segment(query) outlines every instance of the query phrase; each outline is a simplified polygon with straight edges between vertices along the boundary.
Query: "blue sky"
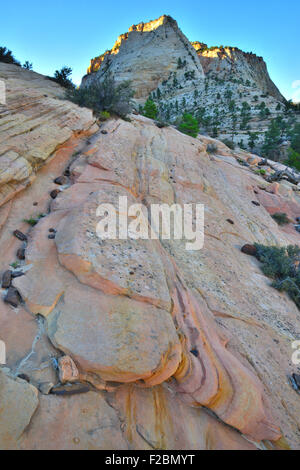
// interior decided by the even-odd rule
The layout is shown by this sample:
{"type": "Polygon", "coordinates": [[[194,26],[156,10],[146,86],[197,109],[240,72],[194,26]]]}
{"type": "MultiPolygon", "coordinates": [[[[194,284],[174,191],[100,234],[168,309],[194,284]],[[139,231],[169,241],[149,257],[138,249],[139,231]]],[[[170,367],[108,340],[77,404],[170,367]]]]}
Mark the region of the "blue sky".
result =
{"type": "Polygon", "coordinates": [[[2,2],[1,8],[0,45],[5,46],[12,50],[16,58],[23,62],[29,60],[37,72],[50,75],[57,69],[65,65],[71,66],[73,70],[73,80],[79,84],[89,64],[89,60],[112,47],[118,35],[127,31],[128,27],[141,21],[145,22],[165,14],[171,15],[177,22],[182,31],[191,41],[198,40],[206,43],[210,46],[222,44],[236,46],[246,51],[251,51],[265,58],[271,78],[288,100],[297,93],[300,101],[300,72],[300,37],[299,33],[300,7],[300,0],[242,0],[186,1],[140,0],[89,1],[67,0],[15,0],[2,2]]]}

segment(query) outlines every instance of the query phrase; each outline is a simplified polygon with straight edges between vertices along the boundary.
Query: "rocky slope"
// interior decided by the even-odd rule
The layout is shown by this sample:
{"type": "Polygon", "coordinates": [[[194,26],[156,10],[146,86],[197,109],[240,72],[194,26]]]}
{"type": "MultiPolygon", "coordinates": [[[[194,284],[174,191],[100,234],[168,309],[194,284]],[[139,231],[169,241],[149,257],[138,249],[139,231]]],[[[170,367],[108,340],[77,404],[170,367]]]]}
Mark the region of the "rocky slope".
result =
{"type": "Polygon", "coordinates": [[[256,151],[260,150],[264,134],[273,118],[279,116],[289,117],[285,114],[285,99],[271,80],[265,63],[262,58],[250,53],[246,53],[235,47],[214,47],[208,48],[206,44],[198,42],[190,43],[179,28],[175,20],[165,15],[156,20],[132,26],[127,33],[121,35],[111,50],[91,60],[87,75],[83,77],[82,86],[87,86],[96,81],[103,80],[107,74],[113,74],[118,81],[130,80],[134,91],[136,103],[141,106],[149,96],[157,103],[161,119],[173,122],[186,111],[202,117],[202,132],[221,139],[228,139],[244,148],[249,148],[249,132],[258,132],[256,151]]]}
{"type": "Polygon", "coordinates": [[[34,180],[36,172],[55,151],[59,146],[75,135],[84,134],[92,127],[95,121],[90,110],[80,110],[71,103],[57,98],[62,98],[64,93],[61,87],[43,76],[33,72],[29,76],[26,70],[0,62],[0,79],[5,82],[6,94],[6,106],[0,104],[0,200],[1,205],[34,180]]]}
{"type": "MultiPolygon", "coordinates": [[[[0,337],[7,346],[7,364],[0,367],[0,449],[224,449],[299,448],[299,396],[286,377],[298,369],[291,361],[291,342],[299,337],[299,310],[286,295],[273,289],[255,259],[242,253],[240,249],[245,242],[278,243],[299,243],[299,235],[291,224],[281,229],[268,214],[283,209],[292,217],[298,216],[300,211],[297,187],[286,182],[270,185],[248,167],[242,166],[237,161],[254,158],[245,152],[231,152],[223,143],[201,136],[194,140],[171,127],[158,128],[152,120],[133,114],[130,122],[112,118],[97,128],[90,113],[58,98],[61,90],[40,76],[35,95],[28,84],[35,83],[36,74],[11,66],[1,66],[0,79],[14,77],[8,86],[15,105],[1,109],[7,119],[14,123],[14,133],[27,139],[28,152],[36,144],[36,153],[44,150],[44,139],[37,140],[33,127],[23,129],[23,120],[34,118],[40,123],[50,98],[52,112],[47,119],[48,130],[69,128],[66,142],[59,138],[30,185],[2,200],[0,211],[1,272],[8,270],[25,273],[12,280],[17,307],[0,301],[0,337]],[[189,203],[198,202],[205,204],[205,241],[203,250],[187,251],[181,240],[101,240],[95,236],[97,205],[104,202],[113,204],[125,194],[131,202],[189,203]],[[37,213],[45,214],[32,229],[24,221],[37,213]],[[80,124],[72,131],[67,113],[60,109],[72,111],[80,124]],[[26,258],[15,265],[17,250],[24,247],[26,258]],[[26,234],[28,240],[22,241],[12,235],[16,228],[26,234]],[[214,155],[207,152],[207,145],[213,143],[217,149],[214,155]],[[16,108],[23,119],[18,122],[13,119],[16,108]],[[54,179],[61,176],[61,185],[54,184],[54,179]],[[49,194],[58,189],[53,200],[49,194]]],[[[0,133],[3,147],[10,148],[11,133],[0,133]]],[[[7,288],[2,288],[2,297],[7,296],[7,288]]],[[[21,156],[27,161],[27,152],[21,156]]]]}

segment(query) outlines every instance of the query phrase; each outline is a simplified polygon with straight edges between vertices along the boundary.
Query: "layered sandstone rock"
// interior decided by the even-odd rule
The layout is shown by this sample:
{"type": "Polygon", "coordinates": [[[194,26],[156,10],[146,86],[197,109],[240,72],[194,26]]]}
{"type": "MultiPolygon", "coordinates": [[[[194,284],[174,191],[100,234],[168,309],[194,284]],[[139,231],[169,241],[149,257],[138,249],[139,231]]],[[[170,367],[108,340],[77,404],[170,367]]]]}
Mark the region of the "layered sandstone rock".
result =
{"type": "Polygon", "coordinates": [[[261,56],[259,57],[252,53],[246,53],[236,47],[217,47],[207,48],[206,44],[200,43],[197,41],[191,43],[196,50],[205,74],[209,76],[217,76],[221,80],[228,80],[232,79],[241,80],[245,82],[250,81],[255,84],[263,92],[269,94],[279,101],[284,103],[284,98],[270,78],[268,73],[266,64],[261,56]]]}
{"type": "MultiPolygon", "coordinates": [[[[16,309],[0,302],[0,334],[7,347],[7,370],[0,369],[0,395],[5,404],[0,422],[0,449],[220,449],[299,448],[299,396],[288,383],[287,375],[298,371],[291,361],[291,342],[299,338],[299,311],[287,295],[272,288],[269,279],[262,274],[257,260],[242,253],[240,247],[246,243],[284,244],[299,243],[299,235],[291,224],[281,229],[269,214],[284,209],[292,219],[299,215],[299,194],[285,183],[269,184],[251,169],[238,163],[252,156],[244,152],[233,152],[220,142],[206,137],[190,138],[171,127],[159,128],[149,119],[134,114],[129,121],[110,119],[92,136],[76,135],[59,148],[40,170],[31,185],[0,207],[2,257],[0,261],[1,272],[7,270],[22,242],[11,235],[16,228],[28,234],[24,260],[18,262],[25,275],[12,279],[24,302],[16,309]],[[186,251],[185,240],[101,239],[96,235],[97,207],[102,203],[117,204],[118,198],[125,195],[131,203],[200,203],[205,204],[205,238],[203,250],[186,251]],[[70,175],[53,201],[49,193],[58,186],[52,181],[67,170],[70,175]],[[46,214],[30,231],[23,220],[32,216],[35,210],[46,214]],[[215,145],[214,155],[207,152],[207,145],[215,145]]],[[[87,111],[75,108],[79,116],[87,111]]]]}
{"type": "Polygon", "coordinates": [[[21,190],[34,179],[36,172],[62,143],[66,142],[75,133],[83,133],[92,127],[95,121],[90,110],[80,110],[70,102],[64,100],[64,91],[60,86],[40,74],[34,73],[13,65],[0,63],[0,80],[5,82],[6,104],[0,104],[0,203],[7,201],[16,193],[21,190]]]}
{"type": "MultiPolygon", "coordinates": [[[[197,81],[203,82],[203,71],[195,50],[178,27],[177,22],[170,17],[165,15],[156,20],[132,26],[127,33],[120,36],[112,49],[99,57],[92,60],[88,73],[83,79],[83,85],[87,86],[95,81],[100,81],[109,73],[113,74],[118,81],[131,80],[137,102],[144,103],[150,93],[157,89],[163,81],[167,81],[172,74],[177,74],[178,59],[184,57],[189,68],[197,81]]],[[[187,82],[185,92],[191,92],[192,84],[187,82]]],[[[183,70],[179,75],[183,75],[183,70]]]]}

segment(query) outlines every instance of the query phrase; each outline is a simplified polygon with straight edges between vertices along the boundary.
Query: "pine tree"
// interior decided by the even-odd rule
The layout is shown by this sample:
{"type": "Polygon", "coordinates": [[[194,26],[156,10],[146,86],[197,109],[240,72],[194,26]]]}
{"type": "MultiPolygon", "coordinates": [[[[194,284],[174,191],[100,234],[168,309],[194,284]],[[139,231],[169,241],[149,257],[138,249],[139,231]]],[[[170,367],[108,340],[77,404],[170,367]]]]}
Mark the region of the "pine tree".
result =
{"type": "Polygon", "coordinates": [[[181,122],[178,128],[180,131],[184,133],[193,137],[197,137],[198,133],[199,127],[197,120],[190,114],[186,113],[184,113],[181,119],[181,122]]]}
{"type": "Polygon", "coordinates": [[[298,153],[300,153],[300,123],[296,123],[291,133],[291,145],[292,149],[296,151],[298,153]]]}
{"type": "Polygon", "coordinates": [[[156,119],[158,111],[157,108],[156,104],[149,98],[148,98],[145,104],[143,109],[144,113],[145,116],[152,119],[156,119]]]}
{"type": "Polygon", "coordinates": [[[273,118],[270,125],[268,130],[265,134],[264,143],[262,149],[263,154],[266,156],[272,156],[278,146],[278,142],[280,138],[281,131],[277,121],[273,118]]]}
{"type": "Polygon", "coordinates": [[[249,135],[248,145],[252,151],[259,136],[258,137],[258,133],[254,132],[251,132],[247,135],[249,135]]]}

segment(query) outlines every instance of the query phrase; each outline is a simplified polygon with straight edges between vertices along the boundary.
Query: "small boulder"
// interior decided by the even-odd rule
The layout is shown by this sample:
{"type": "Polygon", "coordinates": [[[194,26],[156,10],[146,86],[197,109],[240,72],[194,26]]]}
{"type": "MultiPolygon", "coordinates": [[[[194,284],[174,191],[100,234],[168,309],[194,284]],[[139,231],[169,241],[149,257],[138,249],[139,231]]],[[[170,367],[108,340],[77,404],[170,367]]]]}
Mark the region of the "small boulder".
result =
{"type": "Polygon", "coordinates": [[[261,160],[257,157],[252,156],[247,158],[247,163],[252,166],[254,165],[258,165],[260,161],[261,160]]]}
{"type": "Polygon", "coordinates": [[[17,238],[22,241],[27,241],[27,236],[22,232],[18,230],[15,230],[13,233],[13,235],[17,238]]]}
{"type": "Polygon", "coordinates": [[[105,130],[101,130],[102,135],[103,134],[107,134],[107,131],[105,130]]]}
{"type": "Polygon", "coordinates": [[[51,391],[54,386],[55,385],[51,382],[41,382],[38,387],[40,392],[45,395],[48,395],[51,391]]]}
{"type": "Polygon", "coordinates": [[[55,199],[59,193],[61,191],[57,189],[55,189],[50,192],[50,197],[53,199],[55,199]]]}
{"type": "Polygon", "coordinates": [[[242,252],[251,256],[256,256],[257,254],[257,249],[254,245],[248,244],[246,244],[242,246],[241,250],[242,252]]]}
{"type": "Polygon", "coordinates": [[[9,270],[8,270],[4,272],[2,276],[2,288],[9,288],[11,284],[12,276],[12,272],[9,270]]]}
{"type": "Polygon", "coordinates": [[[196,357],[200,356],[199,355],[199,351],[195,348],[194,348],[189,351],[196,357]]]}
{"type": "Polygon", "coordinates": [[[52,388],[50,393],[52,394],[59,395],[71,395],[90,392],[91,388],[89,385],[85,384],[77,383],[79,384],[69,384],[56,386],[52,388]]]}
{"type": "Polygon", "coordinates": [[[11,286],[8,289],[6,296],[4,298],[4,302],[9,304],[13,306],[14,307],[18,307],[18,306],[21,302],[22,299],[17,289],[11,286]]]}
{"type": "Polygon", "coordinates": [[[253,201],[255,200],[251,201],[252,203],[253,204],[257,206],[260,206],[260,203],[257,201],[253,201]]]}
{"type": "Polygon", "coordinates": [[[19,248],[17,251],[16,255],[19,260],[24,260],[25,258],[25,248],[19,248]]]}
{"type": "Polygon", "coordinates": [[[292,375],[295,382],[299,390],[300,390],[300,375],[295,373],[292,374],[292,375]]]}
{"type": "Polygon", "coordinates": [[[26,382],[30,383],[30,379],[28,375],[24,373],[19,373],[17,377],[21,379],[26,381],[26,382]]]}
{"type": "Polygon", "coordinates": [[[70,356],[64,356],[59,359],[58,363],[59,369],[59,378],[61,383],[62,383],[71,382],[69,383],[75,382],[79,380],[79,372],[76,365],[73,360],[70,356]]]}
{"type": "Polygon", "coordinates": [[[65,175],[61,175],[63,176],[60,176],[54,179],[54,183],[60,185],[64,185],[68,183],[68,179],[65,175]]]}
{"type": "Polygon", "coordinates": [[[48,235],[48,239],[55,239],[55,233],[51,233],[48,235]]]}
{"type": "Polygon", "coordinates": [[[229,219],[226,219],[227,222],[233,225],[234,223],[234,221],[233,220],[228,218],[229,219]]]}

